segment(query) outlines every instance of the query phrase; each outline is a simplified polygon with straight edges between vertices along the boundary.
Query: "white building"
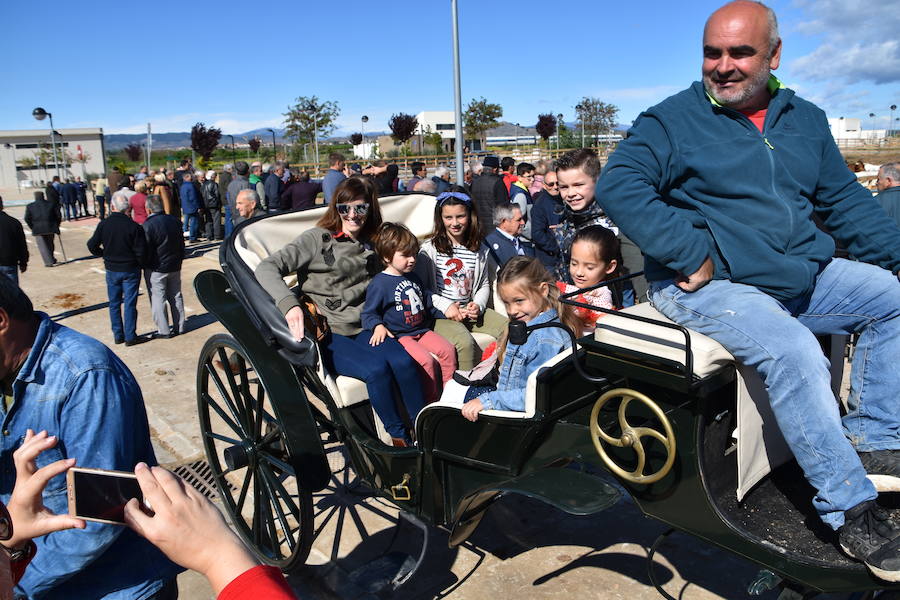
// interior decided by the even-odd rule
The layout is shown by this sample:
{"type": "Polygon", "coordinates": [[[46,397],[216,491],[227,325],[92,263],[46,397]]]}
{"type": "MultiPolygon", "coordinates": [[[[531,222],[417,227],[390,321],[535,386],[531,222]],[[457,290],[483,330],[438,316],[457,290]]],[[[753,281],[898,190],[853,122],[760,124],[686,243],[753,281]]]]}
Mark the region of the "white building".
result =
{"type": "Polygon", "coordinates": [[[54,161],[53,148],[49,129],[31,130],[12,130],[0,131],[0,188],[12,188],[41,187],[41,182],[49,181],[58,173],[62,179],[79,176],[83,179],[89,174],[105,174],[106,170],[102,127],[57,130],[56,147],[58,163],[54,161]]]}
{"type": "Polygon", "coordinates": [[[848,118],[840,117],[827,119],[831,132],[836,142],[839,147],[849,147],[881,143],[886,137],[887,131],[883,129],[872,129],[866,130],[862,128],[862,120],[858,118],[848,118]]]}
{"type": "Polygon", "coordinates": [[[440,134],[443,141],[442,146],[442,150],[448,152],[455,152],[455,116],[454,111],[422,111],[416,115],[418,126],[414,137],[411,141],[414,150],[418,150],[418,140],[423,137],[431,133],[436,133],[440,134]]]}

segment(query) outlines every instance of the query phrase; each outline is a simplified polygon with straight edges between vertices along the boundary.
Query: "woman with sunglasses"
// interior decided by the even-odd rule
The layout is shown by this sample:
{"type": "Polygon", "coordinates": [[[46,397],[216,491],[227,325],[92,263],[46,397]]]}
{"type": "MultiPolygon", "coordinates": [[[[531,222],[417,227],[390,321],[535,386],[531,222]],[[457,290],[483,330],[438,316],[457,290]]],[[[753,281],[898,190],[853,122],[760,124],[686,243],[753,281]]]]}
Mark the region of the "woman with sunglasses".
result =
{"type": "Polygon", "coordinates": [[[369,344],[372,332],[361,329],[361,318],[366,288],[373,277],[382,270],[381,261],[373,251],[371,241],[382,221],[375,186],[369,178],[355,175],[339,183],[325,213],[314,228],[307,230],[286,246],[261,262],[255,273],[262,287],[271,295],[282,312],[295,339],[300,340],[304,337],[303,315],[299,300],[284,282],[283,277],[296,271],[301,291],[312,299],[320,313],[326,317],[330,330],[320,344],[324,365],[333,373],[366,381],[370,401],[396,446],[411,445],[411,437],[397,410],[393,395],[394,383],[399,389],[408,414],[412,421],[425,404],[416,364],[392,336],[376,347],[369,344]]]}

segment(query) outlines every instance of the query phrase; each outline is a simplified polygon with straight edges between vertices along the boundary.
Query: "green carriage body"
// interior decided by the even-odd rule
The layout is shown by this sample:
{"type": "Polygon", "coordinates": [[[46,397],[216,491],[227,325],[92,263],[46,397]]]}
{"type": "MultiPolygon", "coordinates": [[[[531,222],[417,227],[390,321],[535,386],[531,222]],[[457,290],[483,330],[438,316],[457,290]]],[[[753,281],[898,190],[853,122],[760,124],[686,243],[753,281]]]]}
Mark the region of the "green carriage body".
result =
{"type": "MultiPolygon", "coordinates": [[[[769,532],[753,531],[754,521],[743,517],[744,507],[734,499],[735,459],[729,449],[735,414],[735,366],[726,365],[699,379],[681,364],[583,338],[577,356],[564,357],[534,376],[534,412],[523,419],[486,415],[470,423],[452,406],[430,406],[416,421],[417,447],[391,448],[378,439],[367,403],[341,408],[315,373],[315,351],[300,355],[270,326],[273,313],[259,308],[259,290],[252,290],[252,271],[238,258],[235,244],[241,229],[222,246],[222,271],[205,271],[196,277],[194,285],[201,302],[225,326],[236,342],[227,348],[244,356],[254,378],[262,383],[271,409],[249,426],[257,430],[234,444],[205,435],[206,450],[221,489],[230,485],[226,477],[232,466],[279,460],[283,468],[271,471],[295,477],[299,496],[324,489],[330,474],[322,440],[342,443],[356,475],[376,493],[424,522],[450,530],[450,544],[459,544],[472,533],[491,504],[506,494],[523,494],[575,515],[593,514],[615,505],[623,487],[645,514],[748,559],[807,590],[838,592],[885,588],[860,565],[841,556],[821,528],[803,528],[811,505],[794,471],[783,475],[786,485],[766,483],[757,502],[764,505],[779,494],[799,494],[794,502],[776,502],[771,516],[779,525],[769,532]],[[676,444],[672,467],[658,482],[634,483],[611,474],[595,448],[591,433],[591,412],[599,396],[615,388],[635,389],[653,400],[671,424],[676,444]],[[255,458],[267,429],[279,431],[271,458],[255,458]],[[588,381],[576,369],[576,358],[597,381],[588,381]],[[238,459],[222,457],[224,444],[238,459]],[[800,518],[800,526],[781,525],[800,518]],[[800,547],[793,547],[800,528],[800,547]]],[[[278,510],[269,511],[273,526],[257,524],[266,517],[256,512],[243,519],[235,501],[242,490],[233,488],[226,503],[244,538],[266,562],[287,568],[305,559],[312,535],[308,505],[297,502],[297,539],[285,549],[259,541],[270,534],[277,540],[278,510]]],[[[242,391],[246,376],[234,376],[235,389],[226,380],[210,383],[216,356],[225,358],[224,345],[214,341],[202,355],[197,387],[208,392],[219,385],[252,405],[256,396],[242,391]]],[[[645,473],[662,468],[668,456],[664,444],[654,444],[647,454],[645,473]]],[[[621,428],[614,405],[599,410],[598,426],[607,432],[621,428]]],[[[633,469],[635,458],[632,448],[609,448],[610,459],[633,469]]],[[[628,418],[649,426],[658,425],[653,412],[640,404],[628,418]]],[[[201,392],[201,416],[211,413],[201,392]]],[[[277,482],[268,485],[278,495],[277,482]]],[[[253,227],[257,220],[240,227],[253,227]]]]}

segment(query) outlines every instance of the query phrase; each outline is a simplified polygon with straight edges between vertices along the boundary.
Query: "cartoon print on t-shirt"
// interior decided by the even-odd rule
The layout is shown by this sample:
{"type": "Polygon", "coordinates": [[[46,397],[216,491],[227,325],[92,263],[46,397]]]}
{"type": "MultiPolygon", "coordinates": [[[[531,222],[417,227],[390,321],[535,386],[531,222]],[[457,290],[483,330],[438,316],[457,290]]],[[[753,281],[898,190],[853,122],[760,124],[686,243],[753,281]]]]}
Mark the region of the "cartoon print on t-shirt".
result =
{"type": "Polygon", "coordinates": [[[445,272],[444,284],[450,288],[455,296],[459,298],[469,298],[471,291],[472,281],[474,277],[474,272],[470,270],[466,270],[463,261],[459,258],[454,257],[447,260],[442,270],[445,272]]]}

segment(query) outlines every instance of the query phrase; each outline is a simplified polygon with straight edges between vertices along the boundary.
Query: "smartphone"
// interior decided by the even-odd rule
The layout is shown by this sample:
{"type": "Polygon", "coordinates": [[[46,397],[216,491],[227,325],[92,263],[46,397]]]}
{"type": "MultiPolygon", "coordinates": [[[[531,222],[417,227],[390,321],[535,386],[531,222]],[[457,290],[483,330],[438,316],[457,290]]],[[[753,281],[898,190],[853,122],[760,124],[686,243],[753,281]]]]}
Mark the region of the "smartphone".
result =
{"type": "Polygon", "coordinates": [[[124,506],[132,498],[137,498],[139,502],[144,503],[143,495],[134,473],[96,469],[72,467],[67,473],[67,484],[69,515],[95,522],[118,524],[125,524],[124,506]]]}

